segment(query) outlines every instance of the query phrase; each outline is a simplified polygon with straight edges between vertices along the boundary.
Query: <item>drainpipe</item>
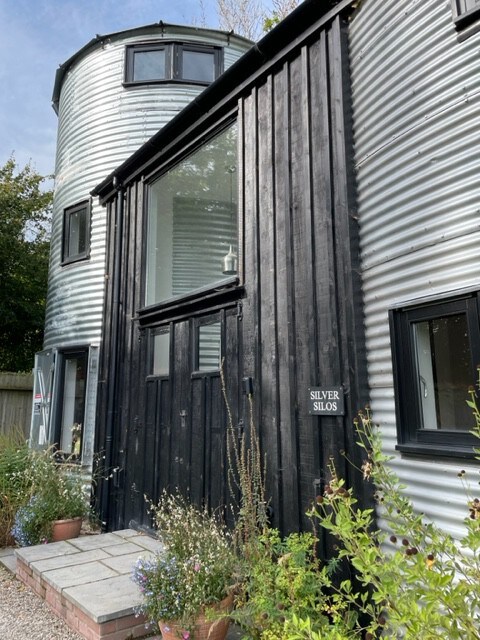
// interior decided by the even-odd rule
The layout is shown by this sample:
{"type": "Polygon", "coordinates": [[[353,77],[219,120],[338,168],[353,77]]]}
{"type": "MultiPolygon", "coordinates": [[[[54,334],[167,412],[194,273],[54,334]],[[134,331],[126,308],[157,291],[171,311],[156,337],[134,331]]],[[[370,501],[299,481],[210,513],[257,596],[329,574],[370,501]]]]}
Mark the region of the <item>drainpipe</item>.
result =
{"type": "MultiPolygon", "coordinates": [[[[121,279],[121,274],[123,238],[124,194],[124,188],[115,184],[117,178],[114,178],[114,184],[117,188],[115,207],[115,223],[114,227],[115,237],[115,246],[113,260],[113,274],[110,275],[113,286],[111,317],[110,357],[108,362],[107,383],[107,404],[105,434],[105,462],[104,469],[107,476],[112,476],[113,444],[118,407],[117,400],[117,369],[119,345],[118,341],[121,306],[121,291],[120,287],[121,279]]],[[[103,482],[101,498],[100,513],[102,528],[106,528],[109,524],[111,489],[112,478],[108,477],[103,482]]]]}

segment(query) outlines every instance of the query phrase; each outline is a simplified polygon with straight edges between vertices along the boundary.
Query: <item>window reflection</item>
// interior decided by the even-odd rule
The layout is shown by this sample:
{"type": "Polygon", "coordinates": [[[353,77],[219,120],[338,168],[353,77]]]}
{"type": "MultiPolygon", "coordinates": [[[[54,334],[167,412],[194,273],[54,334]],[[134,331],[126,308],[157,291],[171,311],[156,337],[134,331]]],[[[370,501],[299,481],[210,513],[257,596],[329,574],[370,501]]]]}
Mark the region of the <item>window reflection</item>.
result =
{"type": "Polygon", "coordinates": [[[179,296],[223,279],[223,259],[230,249],[237,252],[237,126],[232,125],[159,179],[151,187],[149,193],[146,267],[146,304],[150,305],[175,296],[179,296]]]}
{"type": "Polygon", "coordinates": [[[422,429],[468,430],[474,426],[471,412],[466,403],[467,390],[472,381],[471,364],[471,351],[469,339],[466,314],[461,313],[414,323],[414,331],[419,394],[422,411],[422,429]]]}

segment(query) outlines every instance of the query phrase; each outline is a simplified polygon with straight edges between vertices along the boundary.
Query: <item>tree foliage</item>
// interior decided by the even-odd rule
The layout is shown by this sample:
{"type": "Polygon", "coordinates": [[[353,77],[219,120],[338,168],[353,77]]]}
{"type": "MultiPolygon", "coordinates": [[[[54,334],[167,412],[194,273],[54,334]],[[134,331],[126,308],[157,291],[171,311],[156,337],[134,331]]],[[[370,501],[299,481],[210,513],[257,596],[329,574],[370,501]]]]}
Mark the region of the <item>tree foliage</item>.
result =
{"type": "Polygon", "coordinates": [[[26,371],[32,368],[34,353],[42,348],[48,269],[50,216],[53,191],[41,189],[45,178],[37,173],[29,164],[20,170],[12,156],[0,169],[0,276],[1,280],[0,295],[0,371],[26,371]]]}

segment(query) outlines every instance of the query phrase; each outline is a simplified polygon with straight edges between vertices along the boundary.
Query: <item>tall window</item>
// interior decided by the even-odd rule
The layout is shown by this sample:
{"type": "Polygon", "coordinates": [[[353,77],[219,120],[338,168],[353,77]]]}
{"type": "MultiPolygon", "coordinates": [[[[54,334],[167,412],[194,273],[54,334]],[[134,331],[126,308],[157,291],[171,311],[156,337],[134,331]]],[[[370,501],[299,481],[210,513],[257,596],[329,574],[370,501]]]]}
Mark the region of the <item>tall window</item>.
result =
{"type": "Polygon", "coordinates": [[[392,340],[396,391],[399,449],[407,451],[452,455],[472,453],[473,437],[469,432],[475,423],[472,413],[466,403],[469,388],[476,383],[476,367],[480,360],[480,337],[478,295],[471,296],[391,311],[392,340]]]}
{"type": "Polygon", "coordinates": [[[181,162],[151,185],[149,190],[146,268],[146,285],[145,304],[151,305],[212,285],[234,273],[236,261],[237,243],[237,126],[233,124],[181,162]],[[229,255],[234,257],[228,260],[229,255]]]}
{"type": "Polygon", "coordinates": [[[59,449],[68,456],[80,460],[82,452],[84,430],[85,408],[85,401],[87,374],[88,350],[61,353],[62,358],[60,371],[61,409],[60,423],[57,428],[59,433],[57,437],[59,449]]]}
{"type": "Polygon", "coordinates": [[[181,81],[205,84],[213,82],[223,71],[223,50],[218,47],[199,45],[192,43],[175,43],[162,42],[158,43],[146,43],[127,47],[126,52],[125,84],[143,84],[167,81],[181,81]]]}
{"type": "Polygon", "coordinates": [[[63,231],[62,262],[65,264],[84,259],[89,256],[90,242],[90,208],[88,202],[82,202],[64,210],[63,231]]]}

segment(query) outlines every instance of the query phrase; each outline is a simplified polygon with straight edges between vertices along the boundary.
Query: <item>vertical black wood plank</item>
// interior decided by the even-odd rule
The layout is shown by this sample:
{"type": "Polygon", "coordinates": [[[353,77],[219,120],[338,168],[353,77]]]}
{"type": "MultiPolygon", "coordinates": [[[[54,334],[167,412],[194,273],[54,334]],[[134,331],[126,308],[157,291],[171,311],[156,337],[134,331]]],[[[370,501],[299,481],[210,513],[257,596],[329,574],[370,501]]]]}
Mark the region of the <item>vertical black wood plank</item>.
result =
{"type": "Polygon", "coordinates": [[[190,495],[192,502],[198,505],[202,505],[204,501],[206,470],[205,459],[207,454],[206,443],[206,434],[207,428],[205,417],[206,394],[205,383],[205,378],[194,378],[191,383],[192,391],[191,416],[192,414],[191,439],[191,461],[190,484],[190,495]]]}
{"type": "Polygon", "coordinates": [[[226,455],[225,451],[226,441],[222,417],[222,400],[220,390],[220,379],[219,375],[215,373],[208,376],[207,393],[207,399],[208,397],[206,418],[207,428],[210,434],[210,442],[209,451],[207,455],[211,471],[209,493],[209,507],[219,513],[223,513],[225,505],[226,455]]]}
{"type": "Polygon", "coordinates": [[[293,262],[295,289],[292,293],[295,308],[297,424],[301,465],[299,469],[299,480],[302,506],[301,523],[306,527],[305,509],[314,496],[314,481],[316,477],[316,466],[317,454],[314,437],[313,422],[307,411],[307,389],[312,383],[312,377],[315,371],[315,358],[314,303],[315,298],[312,284],[313,262],[312,233],[311,225],[309,136],[310,132],[308,96],[308,58],[305,47],[290,64],[291,100],[291,203],[293,242],[293,262]]]}
{"type": "Polygon", "coordinates": [[[296,422],[295,379],[295,364],[296,360],[295,345],[293,295],[295,287],[292,259],[292,232],[290,212],[290,137],[289,133],[290,123],[289,96],[291,90],[288,65],[286,62],[284,67],[274,78],[275,101],[274,164],[276,231],[276,276],[278,351],[277,355],[278,369],[278,390],[277,394],[280,441],[280,466],[282,473],[281,499],[282,503],[282,519],[281,528],[285,531],[298,531],[301,511],[298,486],[299,458],[296,422]]]}
{"type": "Polygon", "coordinates": [[[259,276],[260,334],[261,402],[261,416],[260,420],[263,449],[266,455],[266,483],[272,508],[272,525],[279,526],[282,521],[282,507],[280,495],[281,481],[281,470],[278,435],[278,418],[277,414],[278,400],[277,305],[276,276],[276,225],[274,205],[274,196],[275,188],[273,162],[274,152],[274,144],[273,81],[270,75],[266,82],[258,91],[258,173],[259,215],[258,219],[259,261],[257,267],[259,276]]]}
{"type": "MultiPolygon", "coordinates": [[[[310,69],[311,94],[312,148],[318,151],[312,155],[312,194],[314,214],[313,223],[313,232],[315,239],[315,261],[314,268],[316,292],[315,308],[317,341],[316,346],[318,367],[316,380],[312,380],[312,385],[326,386],[333,385],[340,386],[343,382],[340,360],[341,352],[338,333],[336,275],[335,241],[332,214],[332,185],[331,148],[330,97],[327,38],[324,30],[310,49],[311,64],[310,69]]],[[[330,472],[328,468],[330,457],[344,447],[343,434],[344,425],[342,417],[319,416],[314,418],[319,438],[318,484],[317,491],[321,492],[330,478],[330,472]]],[[[324,539],[323,555],[328,556],[330,552],[326,539],[324,539]]]]}
{"type": "Polygon", "coordinates": [[[158,475],[157,500],[162,491],[169,488],[171,460],[171,435],[172,431],[171,426],[172,386],[170,378],[160,381],[160,405],[157,409],[157,427],[160,433],[158,453],[158,475]]]}
{"type": "Polygon", "coordinates": [[[173,334],[173,372],[172,407],[172,453],[170,463],[170,489],[178,488],[182,493],[187,494],[190,475],[191,443],[191,413],[190,406],[191,340],[190,321],[183,321],[175,324],[173,334]]]}
{"type": "MultiPolygon", "coordinates": [[[[349,85],[347,40],[346,27],[338,15],[332,23],[329,35],[332,141],[333,205],[335,229],[335,239],[337,279],[337,294],[340,336],[342,348],[342,374],[346,388],[345,449],[353,460],[360,462],[360,453],[355,443],[356,439],[353,424],[353,417],[367,399],[366,376],[363,341],[363,319],[361,291],[361,282],[359,274],[358,228],[355,207],[355,198],[352,157],[353,153],[349,107],[350,89],[349,85]]],[[[345,469],[345,474],[350,476],[358,491],[363,491],[364,486],[359,473],[349,464],[345,469]]]]}

